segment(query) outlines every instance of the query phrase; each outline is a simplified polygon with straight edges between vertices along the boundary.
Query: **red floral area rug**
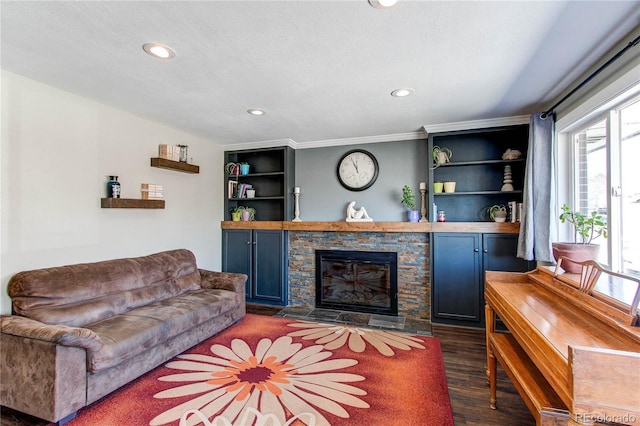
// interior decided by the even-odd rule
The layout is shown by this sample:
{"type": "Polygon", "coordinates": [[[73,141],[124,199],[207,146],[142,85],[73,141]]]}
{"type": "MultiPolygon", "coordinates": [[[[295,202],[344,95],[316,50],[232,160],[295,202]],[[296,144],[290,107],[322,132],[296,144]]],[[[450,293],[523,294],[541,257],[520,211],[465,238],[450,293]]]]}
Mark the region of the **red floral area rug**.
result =
{"type": "Polygon", "coordinates": [[[454,425],[446,382],[440,345],[436,338],[383,330],[247,314],[242,321],[196,346],[92,405],[81,410],[68,426],[169,425],[214,425],[218,426],[341,425],[357,426],[398,425],[454,425]]]}

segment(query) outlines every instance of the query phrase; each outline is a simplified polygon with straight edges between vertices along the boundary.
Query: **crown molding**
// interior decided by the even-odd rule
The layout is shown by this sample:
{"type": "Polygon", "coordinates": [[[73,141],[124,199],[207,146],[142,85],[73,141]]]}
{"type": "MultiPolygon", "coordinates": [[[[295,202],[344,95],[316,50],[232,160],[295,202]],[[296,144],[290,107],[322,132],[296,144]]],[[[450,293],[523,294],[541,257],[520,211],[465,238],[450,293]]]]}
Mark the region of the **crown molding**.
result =
{"type": "Polygon", "coordinates": [[[423,132],[411,132],[406,133],[371,136],[337,139],[302,142],[296,144],[296,149],[305,149],[325,147],[341,146],[376,143],[396,141],[414,140],[426,138],[423,132]]]}
{"type": "Polygon", "coordinates": [[[520,116],[504,117],[498,118],[477,120],[457,122],[428,125],[423,126],[424,133],[427,135],[431,133],[435,133],[451,131],[468,130],[513,125],[528,124],[530,121],[530,115],[522,115],[520,116]]]}
{"type": "Polygon", "coordinates": [[[249,142],[236,144],[222,145],[221,148],[226,151],[233,151],[251,149],[271,148],[275,147],[286,146],[296,149],[296,142],[291,139],[282,139],[278,140],[260,141],[253,142],[249,142]]]}
{"type": "Polygon", "coordinates": [[[236,150],[269,148],[283,146],[288,146],[294,149],[306,149],[328,147],[378,143],[385,142],[416,140],[426,139],[429,133],[486,128],[511,125],[528,124],[530,120],[530,115],[517,116],[489,119],[447,123],[423,126],[423,131],[371,136],[336,139],[323,140],[304,142],[296,142],[291,139],[270,140],[227,145],[222,146],[223,150],[236,150]]]}

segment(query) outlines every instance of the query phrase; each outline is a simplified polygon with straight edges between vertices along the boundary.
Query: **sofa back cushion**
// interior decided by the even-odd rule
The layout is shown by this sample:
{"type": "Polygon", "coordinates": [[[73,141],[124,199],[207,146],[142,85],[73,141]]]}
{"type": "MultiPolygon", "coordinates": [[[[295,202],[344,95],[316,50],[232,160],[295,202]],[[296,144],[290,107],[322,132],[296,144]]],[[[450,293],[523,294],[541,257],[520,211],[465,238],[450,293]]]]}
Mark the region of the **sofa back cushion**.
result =
{"type": "Polygon", "coordinates": [[[12,300],[14,313],[49,324],[61,324],[80,327],[102,320],[157,301],[200,288],[200,276],[193,253],[188,250],[180,249],[153,254],[148,256],[72,265],[21,272],[13,276],[9,283],[8,292],[12,300]]]}

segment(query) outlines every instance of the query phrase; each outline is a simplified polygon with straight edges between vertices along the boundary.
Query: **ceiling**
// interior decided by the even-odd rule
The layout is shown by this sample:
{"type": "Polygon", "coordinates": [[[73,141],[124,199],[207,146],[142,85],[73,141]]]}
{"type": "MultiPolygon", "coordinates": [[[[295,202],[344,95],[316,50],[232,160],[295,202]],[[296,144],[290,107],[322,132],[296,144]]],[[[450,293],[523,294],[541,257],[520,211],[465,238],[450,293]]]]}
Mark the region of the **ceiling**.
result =
{"type": "Polygon", "coordinates": [[[392,139],[396,135],[420,132],[423,126],[524,115],[547,109],[554,98],[640,22],[640,1],[402,1],[388,10],[373,9],[366,0],[334,1],[163,1],[159,2],[113,1],[1,1],[1,65],[3,69],[205,138],[226,147],[266,141],[291,141],[302,146],[362,138],[392,139]],[[143,53],[142,44],[155,41],[172,47],[178,53],[173,60],[160,60],[143,53]],[[414,88],[413,96],[394,99],[389,92],[402,87],[414,88]],[[255,118],[246,112],[250,108],[266,109],[267,115],[255,118]]]}

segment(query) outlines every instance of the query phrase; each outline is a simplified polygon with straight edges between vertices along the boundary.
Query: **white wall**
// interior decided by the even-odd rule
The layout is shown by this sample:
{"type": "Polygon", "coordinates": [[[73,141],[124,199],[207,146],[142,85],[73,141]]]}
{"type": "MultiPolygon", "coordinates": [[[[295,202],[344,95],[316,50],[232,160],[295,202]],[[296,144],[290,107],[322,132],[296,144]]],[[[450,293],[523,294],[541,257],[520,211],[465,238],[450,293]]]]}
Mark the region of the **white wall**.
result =
{"type": "Polygon", "coordinates": [[[221,263],[221,234],[219,222],[223,219],[222,190],[223,150],[212,141],[193,136],[2,70],[1,101],[0,248],[0,313],[10,313],[10,301],[6,292],[8,281],[14,273],[24,270],[60,265],[150,254],[167,249],[188,248],[196,254],[198,266],[219,271],[221,263]],[[123,198],[140,198],[140,183],[163,184],[166,206],[164,210],[130,209],[100,209],[100,198],[106,195],[105,185],[108,175],[119,175],[123,198]],[[200,168],[200,174],[189,174],[149,167],[150,158],[156,156],[160,143],[189,145],[189,155],[200,168]]]}

